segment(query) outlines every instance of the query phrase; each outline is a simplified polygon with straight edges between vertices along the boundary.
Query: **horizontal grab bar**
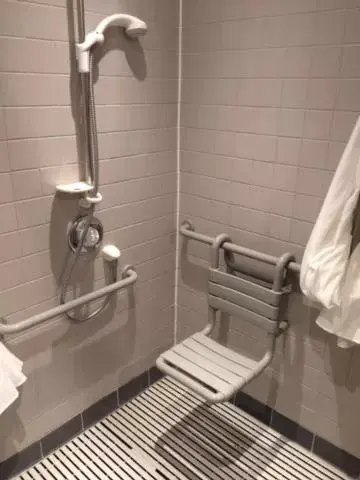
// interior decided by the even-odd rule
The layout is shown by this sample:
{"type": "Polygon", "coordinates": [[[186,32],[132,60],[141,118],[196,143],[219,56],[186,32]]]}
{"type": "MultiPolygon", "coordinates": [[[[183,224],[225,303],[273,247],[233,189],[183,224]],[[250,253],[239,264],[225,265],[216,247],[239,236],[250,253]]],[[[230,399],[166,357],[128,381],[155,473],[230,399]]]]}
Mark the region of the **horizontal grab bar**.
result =
{"type": "MultiPolygon", "coordinates": [[[[222,246],[223,249],[229,252],[236,253],[244,256],[250,258],[266,263],[270,265],[276,265],[280,258],[267,254],[254,250],[239,246],[230,242],[225,242],[222,246]]],[[[187,220],[188,221],[184,221],[180,227],[180,232],[184,237],[195,240],[205,244],[211,245],[215,242],[215,238],[202,234],[195,232],[191,222],[187,220]]],[[[300,264],[295,262],[290,262],[287,268],[294,273],[299,274],[300,272],[300,264]]]]}
{"type": "Polygon", "coordinates": [[[17,333],[24,331],[73,309],[81,306],[122,289],[135,283],[138,277],[138,276],[132,266],[126,266],[123,271],[123,278],[116,282],[101,288],[93,292],[81,296],[64,304],[55,307],[46,311],[14,324],[6,324],[3,319],[0,319],[0,336],[17,333]]]}

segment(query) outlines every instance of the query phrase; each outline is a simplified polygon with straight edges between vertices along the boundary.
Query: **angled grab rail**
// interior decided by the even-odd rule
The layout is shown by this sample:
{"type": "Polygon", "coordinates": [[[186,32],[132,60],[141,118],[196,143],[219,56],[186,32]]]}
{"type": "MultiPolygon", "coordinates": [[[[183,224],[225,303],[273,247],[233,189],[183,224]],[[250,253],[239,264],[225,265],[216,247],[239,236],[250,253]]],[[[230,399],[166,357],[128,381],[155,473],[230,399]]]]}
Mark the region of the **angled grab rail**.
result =
{"type": "Polygon", "coordinates": [[[42,313],[33,316],[17,323],[11,324],[6,324],[3,319],[0,318],[0,336],[18,333],[56,317],[66,312],[100,298],[113,293],[128,286],[132,285],[137,281],[138,276],[132,266],[126,266],[123,270],[122,275],[122,279],[116,282],[101,288],[93,292],[81,296],[64,304],[57,306],[42,313]]]}

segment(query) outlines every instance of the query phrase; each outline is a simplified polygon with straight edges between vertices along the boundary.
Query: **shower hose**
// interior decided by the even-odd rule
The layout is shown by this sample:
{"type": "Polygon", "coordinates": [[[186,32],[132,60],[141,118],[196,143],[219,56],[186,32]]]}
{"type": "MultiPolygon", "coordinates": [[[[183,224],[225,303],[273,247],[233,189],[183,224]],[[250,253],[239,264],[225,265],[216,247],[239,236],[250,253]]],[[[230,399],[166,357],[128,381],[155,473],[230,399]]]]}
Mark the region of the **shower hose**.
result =
{"type": "MultiPolygon", "coordinates": [[[[84,93],[85,101],[85,114],[86,118],[88,135],[87,142],[89,172],[93,189],[89,193],[89,197],[96,197],[98,192],[99,184],[99,164],[96,117],[93,74],[94,66],[94,59],[93,50],[90,50],[90,64],[89,73],[87,76],[87,87],[84,93]]],[[[66,296],[75,267],[78,261],[88,233],[94,214],[95,205],[91,204],[84,219],[84,227],[79,238],[77,247],[73,253],[69,256],[61,282],[60,293],[60,304],[66,303],[66,296]]],[[[74,322],[83,322],[89,320],[102,312],[110,301],[111,295],[107,295],[99,307],[89,314],[83,316],[68,312],[66,314],[69,319],[74,322]]],[[[112,282],[115,282],[117,276],[116,265],[113,261],[111,267],[112,282]]]]}

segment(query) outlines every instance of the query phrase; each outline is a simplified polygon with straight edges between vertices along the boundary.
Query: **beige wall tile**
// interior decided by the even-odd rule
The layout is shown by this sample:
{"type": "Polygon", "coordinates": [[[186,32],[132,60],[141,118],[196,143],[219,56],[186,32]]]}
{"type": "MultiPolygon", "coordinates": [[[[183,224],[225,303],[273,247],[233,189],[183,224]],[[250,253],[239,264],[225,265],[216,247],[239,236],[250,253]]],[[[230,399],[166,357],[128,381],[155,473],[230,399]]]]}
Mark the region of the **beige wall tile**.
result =
{"type": "Polygon", "coordinates": [[[300,159],[299,164],[305,166],[319,168],[325,168],[327,157],[328,150],[329,146],[327,141],[319,140],[303,140],[301,146],[300,155],[300,159]]]}
{"type": "Polygon", "coordinates": [[[23,140],[16,140],[8,142],[9,157],[12,170],[23,170],[31,168],[36,168],[49,166],[62,165],[77,162],[77,158],[76,141],[75,137],[52,137],[48,138],[38,138],[23,140]]]}
{"type": "Polygon", "coordinates": [[[277,153],[276,159],[277,163],[281,164],[292,165],[298,165],[299,161],[302,142],[300,138],[294,138],[278,137],[276,147],[276,155],[277,153]]]}
{"type": "Polygon", "coordinates": [[[0,294],[0,304],[4,316],[24,309],[41,302],[54,296],[56,292],[56,289],[52,277],[46,277],[11,289],[2,291],[0,294]]]}
{"type": "Polygon", "coordinates": [[[22,230],[18,233],[21,240],[21,246],[23,255],[27,255],[41,251],[49,248],[49,232],[50,228],[48,224],[43,225],[22,230]]]}
{"type": "Polygon", "coordinates": [[[303,110],[286,109],[282,109],[279,111],[278,124],[277,131],[279,136],[297,137],[301,137],[303,133],[303,128],[304,124],[305,114],[303,110]]]}
{"type": "Polygon", "coordinates": [[[253,210],[246,209],[237,207],[232,207],[231,212],[230,221],[230,225],[235,226],[240,225],[244,229],[256,233],[265,234],[268,229],[269,220],[269,216],[265,213],[253,210]]]}
{"type": "Polygon", "coordinates": [[[236,155],[242,158],[254,159],[260,161],[269,162],[273,161],[275,157],[276,145],[276,138],[272,136],[245,134],[238,134],[236,137],[236,155]]]}
{"type": "Polygon", "coordinates": [[[288,17],[286,24],[286,32],[284,40],[284,45],[308,45],[312,43],[315,30],[316,26],[316,15],[312,13],[302,14],[292,15],[288,17]]]}
{"type": "Polygon", "coordinates": [[[295,219],[308,221],[309,222],[315,222],[320,210],[322,202],[321,198],[315,196],[297,195],[295,197],[293,215],[295,219]]]}
{"type": "Polygon", "coordinates": [[[75,135],[75,129],[70,107],[51,107],[31,108],[8,108],[4,109],[7,134],[8,139],[43,137],[67,135],[75,135]]]}
{"type": "Polygon", "coordinates": [[[38,197],[42,196],[43,192],[41,187],[40,176],[39,170],[23,170],[25,171],[12,172],[11,176],[13,185],[14,197],[15,200],[21,200],[29,198],[38,197]]]}
{"type": "Polygon", "coordinates": [[[337,80],[333,79],[310,79],[308,83],[306,106],[310,109],[328,109],[332,110],[335,104],[336,95],[337,91],[337,80]]]}
{"type": "Polygon", "coordinates": [[[280,104],[281,92],[281,86],[282,88],[281,80],[277,79],[263,79],[239,79],[236,84],[237,88],[237,104],[244,106],[277,106],[280,104]]]}
{"type": "Polygon", "coordinates": [[[2,76],[3,92],[3,102],[4,106],[40,106],[69,105],[70,101],[69,78],[65,75],[55,75],[37,74],[25,75],[21,73],[8,73],[0,75],[0,80],[2,76]]]}
{"type": "Polygon", "coordinates": [[[343,142],[330,142],[328,152],[326,164],[326,168],[332,171],[336,169],[338,164],[345,149],[345,143],[343,142]]]}
{"type": "Polygon", "coordinates": [[[14,259],[21,257],[21,252],[22,254],[21,248],[20,237],[19,232],[15,231],[10,233],[0,234],[0,262],[2,262],[14,259]]]}
{"type": "Polygon", "coordinates": [[[315,44],[341,44],[344,35],[345,25],[345,11],[343,10],[333,12],[322,12],[317,14],[316,18],[315,29],[313,35],[313,40],[315,44]]]}
{"type": "Polygon", "coordinates": [[[33,73],[56,73],[65,74],[69,69],[69,60],[68,56],[69,50],[67,44],[48,41],[17,38],[8,38],[0,38],[0,52],[2,59],[0,71],[7,72],[17,72],[22,73],[26,72],[33,73]]]}
{"type": "MultiPolygon", "coordinates": [[[[359,92],[358,29],[360,10],[358,0],[311,0],[304,2],[222,2],[202,0],[184,0],[184,33],[190,31],[184,54],[181,128],[188,127],[181,139],[181,169],[184,174],[181,179],[180,219],[192,218],[197,231],[215,235],[225,231],[239,244],[277,255],[287,251],[293,251],[300,260],[332,177],[360,110],[359,92]],[[218,196],[217,187],[225,178],[231,193],[230,198],[218,196]],[[194,33],[202,31],[204,36],[199,40],[194,33]],[[211,177],[211,181],[203,182],[203,175],[211,177]],[[232,174],[228,174],[232,162],[232,174]]],[[[339,394],[339,377],[344,363],[333,350],[326,354],[327,334],[313,327],[317,311],[304,305],[302,296],[298,295],[289,310],[290,327],[287,352],[277,355],[272,373],[262,375],[245,389],[248,393],[350,452],[358,454],[354,431],[345,419],[337,394],[353,399],[358,398],[345,384],[339,394]]],[[[181,253],[179,280],[178,337],[183,338],[202,328],[206,318],[206,268],[209,253],[207,248],[190,242],[186,253],[181,253]]],[[[237,349],[258,351],[256,332],[235,322],[229,333],[230,345],[237,349]]],[[[348,402],[347,411],[354,411],[348,402]]]]}
{"type": "Polygon", "coordinates": [[[16,229],[18,225],[16,215],[15,205],[14,205],[10,203],[6,203],[8,204],[0,205],[0,214],[2,221],[0,225],[0,233],[4,233],[16,230],[16,229]]]}
{"type": "Polygon", "coordinates": [[[55,167],[41,168],[40,171],[40,177],[41,187],[43,195],[55,194],[56,190],[56,185],[78,182],[81,178],[80,169],[78,164],[68,164],[70,165],[54,166],[55,167]]]}
{"type": "Polygon", "coordinates": [[[3,172],[8,172],[10,169],[9,157],[8,156],[7,143],[4,141],[0,141],[0,171],[3,172]]]}
{"type": "Polygon", "coordinates": [[[11,175],[8,173],[2,173],[4,174],[0,174],[0,204],[4,203],[8,203],[12,201],[14,196],[13,193],[13,188],[11,180],[11,175]]]}
{"type": "Polygon", "coordinates": [[[16,204],[16,208],[18,219],[19,228],[25,228],[39,225],[47,223],[50,221],[51,213],[51,206],[53,199],[50,197],[43,197],[36,199],[32,199],[19,202],[16,204]]]}
{"type": "Polygon", "coordinates": [[[357,119],[357,112],[352,112],[334,111],[331,134],[331,139],[335,141],[347,141],[351,133],[357,119]]]}
{"type": "Polygon", "coordinates": [[[299,221],[297,220],[292,220],[291,224],[291,228],[290,239],[293,242],[305,246],[311,233],[313,227],[311,223],[299,221]]]}
{"type": "Polygon", "coordinates": [[[328,111],[323,111],[317,110],[309,111],[311,110],[305,112],[304,127],[304,131],[303,133],[305,138],[314,139],[319,139],[326,140],[329,136],[331,128],[332,118],[332,112],[328,111]]]}
{"type": "Polygon", "coordinates": [[[324,197],[328,189],[332,177],[332,173],[330,172],[304,168],[299,168],[296,185],[296,191],[302,194],[318,196],[324,197]]]}
{"type": "MultiPolygon", "coordinates": [[[[285,50],[282,71],[282,75],[286,78],[308,78],[310,70],[311,64],[311,53],[312,49],[309,47],[294,47],[290,48],[286,48],[285,50]]],[[[278,74],[280,73],[278,70],[278,74]]]]}
{"type": "Polygon", "coordinates": [[[360,19],[360,10],[356,8],[356,10],[347,11],[346,14],[346,18],[345,35],[344,42],[347,43],[358,43],[358,42],[360,38],[360,34],[357,27],[359,19],[360,19]]]}
{"type": "MultiPolygon", "coordinates": [[[[26,37],[53,40],[67,41],[67,22],[66,11],[64,8],[56,9],[24,2],[20,4],[4,0],[1,7],[1,16],[0,31],[5,35],[19,37],[26,37]]],[[[65,7],[64,1],[60,0],[55,0],[54,5],[65,7]]],[[[45,2],[51,5],[51,1],[45,2]]]]}
{"type": "Polygon", "coordinates": [[[310,77],[336,77],[339,73],[341,57],[341,47],[337,46],[320,46],[312,48],[311,56],[311,60],[310,77]]]}
{"type": "Polygon", "coordinates": [[[337,109],[341,110],[360,111],[360,101],[356,94],[360,85],[360,79],[344,79],[339,81],[339,88],[337,96],[336,105],[337,109]]]}
{"type": "Polygon", "coordinates": [[[6,138],[5,122],[5,118],[4,109],[2,108],[0,108],[0,141],[5,140],[6,138]]]}
{"type": "Polygon", "coordinates": [[[306,107],[308,87],[309,79],[285,79],[283,82],[281,105],[285,107],[292,108],[304,108],[306,107]]]}

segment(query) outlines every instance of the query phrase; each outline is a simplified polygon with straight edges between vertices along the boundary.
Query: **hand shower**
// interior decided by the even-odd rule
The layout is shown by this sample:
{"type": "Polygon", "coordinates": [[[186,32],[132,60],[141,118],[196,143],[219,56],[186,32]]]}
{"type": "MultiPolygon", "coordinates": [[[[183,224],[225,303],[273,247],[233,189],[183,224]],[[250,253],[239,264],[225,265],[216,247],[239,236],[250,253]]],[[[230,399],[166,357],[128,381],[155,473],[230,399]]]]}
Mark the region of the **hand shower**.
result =
{"type": "MultiPolygon", "coordinates": [[[[83,189],[81,193],[85,193],[85,197],[80,200],[80,205],[88,210],[86,214],[78,223],[81,227],[81,231],[76,231],[77,239],[77,245],[67,264],[60,289],[60,302],[65,304],[67,291],[76,264],[84,246],[93,222],[95,205],[103,199],[98,191],[99,185],[99,165],[96,118],[95,104],[93,82],[93,73],[94,51],[97,45],[104,43],[105,39],[104,33],[109,26],[118,26],[123,28],[128,37],[135,39],[147,32],[147,24],[136,17],[126,14],[113,14],[100,21],[96,28],[85,36],[83,42],[76,45],[78,65],[79,72],[82,76],[82,83],[84,90],[85,103],[84,107],[85,115],[88,156],[89,189],[83,189]]],[[[80,319],[77,314],[67,312],[68,319],[79,322],[86,321],[100,313],[108,304],[110,297],[109,295],[96,310],[80,319]]],[[[117,252],[112,251],[112,255],[109,255],[109,247],[104,253],[104,257],[112,266],[112,280],[116,282],[116,266],[117,252]]],[[[84,19],[84,6],[82,1],[80,14],[82,23],[84,19]]],[[[79,184],[77,184],[77,191],[74,186],[71,193],[79,193],[79,184]]],[[[64,192],[66,186],[61,186],[60,190],[64,192]]],[[[81,30],[84,31],[84,25],[81,25],[81,30]]]]}
{"type": "Polygon", "coordinates": [[[87,34],[84,41],[81,43],[77,44],[77,55],[79,72],[85,73],[90,71],[90,54],[91,50],[97,43],[102,44],[104,41],[104,33],[107,28],[111,26],[118,26],[124,28],[127,35],[131,38],[135,39],[143,35],[147,32],[147,26],[145,22],[134,16],[126,14],[113,14],[101,20],[95,29],[87,34]]]}

